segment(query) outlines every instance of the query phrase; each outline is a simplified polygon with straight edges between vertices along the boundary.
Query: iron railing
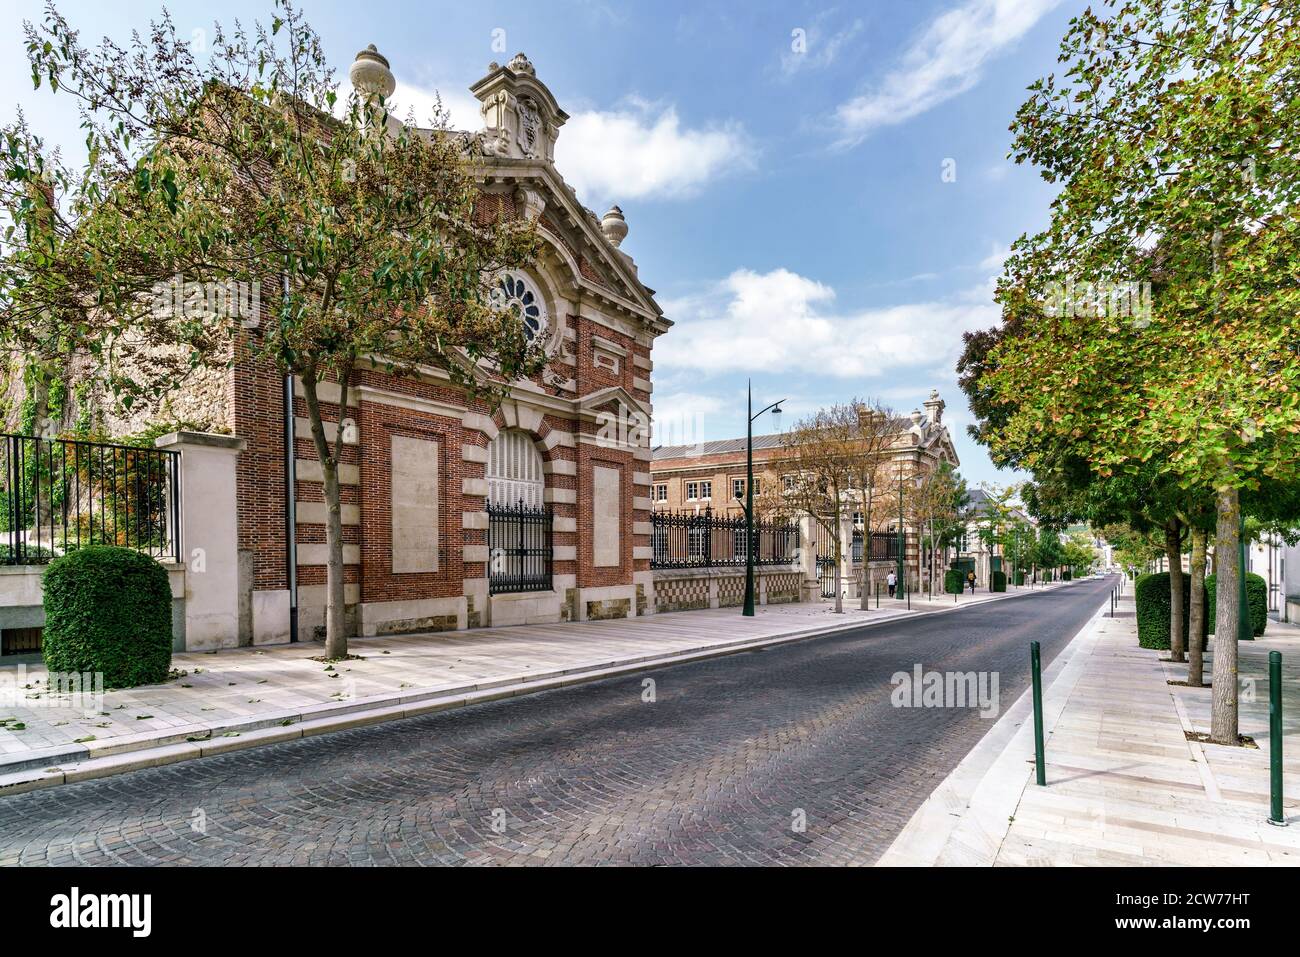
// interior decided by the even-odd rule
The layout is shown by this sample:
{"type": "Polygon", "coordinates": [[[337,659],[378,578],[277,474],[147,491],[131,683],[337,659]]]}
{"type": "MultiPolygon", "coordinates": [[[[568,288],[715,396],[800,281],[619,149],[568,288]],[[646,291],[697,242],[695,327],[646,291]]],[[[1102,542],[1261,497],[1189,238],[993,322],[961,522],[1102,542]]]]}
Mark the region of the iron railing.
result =
{"type": "Polygon", "coordinates": [[[0,433],[0,564],[13,565],[43,564],[66,552],[94,543],[130,547],[159,559],[180,561],[180,513],[179,452],[81,440],[55,439],[0,433]]]}
{"type": "MultiPolygon", "coordinates": [[[[896,532],[872,532],[870,536],[870,561],[897,560],[898,554],[898,536],[896,532]]],[[[861,564],[863,560],[864,546],[864,536],[862,530],[854,530],[851,545],[851,560],[853,564],[861,564]]]]}
{"type": "MultiPolygon", "coordinates": [[[[744,517],[719,517],[706,509],[698,513],[677,513],[665,511],[652,513],[652,568],[678,568],[746,566],[746,523],[744,517]]],[[[756,565],[786,565],[795,561],[800,542],[798,525],[761,521],[754,523],[756,565]]]]}
{"type": "Polygon", "coordinates": [[[489,528],[489,554],[488,573],[490,594],[499,594],[550,590],[552,586],[553,552],[553,515],[549,508],[526,505],[522,501],[515,505],[504,505],[488,502],[489,528]]]}

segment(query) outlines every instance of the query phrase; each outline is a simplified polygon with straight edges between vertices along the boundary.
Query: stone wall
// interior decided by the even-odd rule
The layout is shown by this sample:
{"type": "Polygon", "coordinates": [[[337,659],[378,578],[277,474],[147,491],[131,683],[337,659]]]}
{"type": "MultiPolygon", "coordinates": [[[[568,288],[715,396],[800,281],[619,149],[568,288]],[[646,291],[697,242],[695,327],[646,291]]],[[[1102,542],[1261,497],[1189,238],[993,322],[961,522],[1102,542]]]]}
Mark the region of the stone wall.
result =
{"type": "MultiPolygon", "coordinates": [[[[744,568],[661,569],[653,571],[654,597],[653,603],[655,612],[695,610],[724,607],[740,607],[743,603],[745,580],[744,568]]],[[[801,601],[803,575],[800,570],[788,567],[760,567],[755,570],[756,604],[775,604],[801,601]]]]}

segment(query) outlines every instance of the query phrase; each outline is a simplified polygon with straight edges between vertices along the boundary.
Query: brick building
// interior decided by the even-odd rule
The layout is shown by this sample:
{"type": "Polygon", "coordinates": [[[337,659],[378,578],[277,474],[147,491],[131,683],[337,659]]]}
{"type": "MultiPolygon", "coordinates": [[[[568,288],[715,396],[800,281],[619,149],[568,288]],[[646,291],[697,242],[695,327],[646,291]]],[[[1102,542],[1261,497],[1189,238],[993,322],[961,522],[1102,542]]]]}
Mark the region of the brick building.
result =
{"type": "MultiPolygon", "coordinates": [[[[515,382],[499,408],[470,403],[442,370],[430,367],[409,378],[389,375],[380,356],[355,372],[347,420],[338,423],[339,385],[321,384],[322,411],[330,441],[342,427],[346,446],[341,468],[348,629],[361,636],[481,626],[631,616],[645,612],[650,593],[650,488],[648,434],[652,343],[670,326],[621,244],[629,229],[617,206],[600,218],[580,204],[553,164],[555,140],[567,116],[521,53],[504,65],[495,64],[470,90],[481,101],[484,130],[464,134],[465,147],[483,191],[483,207],[499,215],[528,217],[537,223],[544,248],[533,267],[501,276],[494,294],[544,340],[550,361],[536,380],[515,382]]],[[[310,435],[301,385],[244,353],[226,376],[220,426],[237,440],[239,644],[287,641],[293,619],[303,639],[323,632],[326,564],[325,511],[321,469],[310,435]]],[[[356,87],[391,94],[395,84],[387,61],[372,47],[359,53],[349,75],[356,87]]]]}
{"type": "MultiPolygon", "coordinates": [[[[682,512],[711,510],[714,515],[742,516],[746,477],[746,439],[742,438],[654,448],[651,463],[651,498],[655,510],[682,512]]],[[[890,459],[882,469],[893,480],[900,474],[910,484],[945,461],[955,467],[960,464],[947,427],[942,421],[944,402],[934,390],[922,408],[895,419],[890,459]]],[[[758,513],[779,502],[784,462],[789,459],[785,434],[753,436],[754,497],[758,513]]],[[[850,584],[850,598],[858,575],[851,543],[853,531],[864,531],[851,506],[845,510],[854,517],[840,533],[845,537],[843,579],[850,584]]],[[[906,529],[905,565],[916,587],[924,587],[923,576],[929,573],[918,553],[917,537],[906,529]]],[[[808,523],[808,538],[817,554],[830,554],[832,550],[827,543],[833,532],[814,523],[808,523]]],[[[897,518],[886,501],[873,518],[874,532],[897,532],[897,518]]]]}

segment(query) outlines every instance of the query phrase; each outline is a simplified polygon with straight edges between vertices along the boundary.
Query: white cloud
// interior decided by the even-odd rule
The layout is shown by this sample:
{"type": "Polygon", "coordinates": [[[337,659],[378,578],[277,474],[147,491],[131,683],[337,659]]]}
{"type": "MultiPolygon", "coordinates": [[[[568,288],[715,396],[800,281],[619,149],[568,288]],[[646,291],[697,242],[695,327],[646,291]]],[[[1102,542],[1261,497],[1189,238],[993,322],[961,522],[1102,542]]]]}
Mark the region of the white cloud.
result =
{"type": "Polygon", "coordinates": [[[980,79],[983,67],[1026,33],[1061,0],[969,0],[941,14],[916,38],[890,72],[876,86],[837,107],[835,118],[845,144],[857,143],[877,127],[901,123],[973,87],[980,79]]]}
{"type": "Polygon", "coordinates": [[[1009,246],[994,242],[988,255],[979,262],[979,269],[983,271],[1000,272],[1005,261],[1010,254],[1009,246]]]}
{"type": "MultiPolygon", "coordinates": [[[[587,205],[647,198],[675,199],[693,196],[704,184],[730,170],[751,168],[753,149],[741,124],[730,122],[695,128],[683,125],[674,106],[630,99],[624,108],[604,111],[591,109],[576,111],[561,130],[556,147],[556,164],[561,174],[587,205]]],[[[452,129],[474,131],[483,128],[477,99],[467,93],[447,92],[399,82],[389,104],[391,113],[403,121],[412,110],[418,125],[428,126],[437,106],[439,92],[452,129]]]]}
{"type": "Polygon", "coordinates": [[[806,29],[802,38],[804,48],[801,52],[792,48],[781,55],[781,71],[787,78],[803,70],[826,68],[833,64],[843,50],[863,30],[863,22],[857,19],[843,29],[828,35],[822,26],[829,14],[822,14],[806,29]]]}
{"type": "Polygon", "coordinates": [[[607,111],[589,110],[575,113],[561,130],[556,147],[556,166],[587,204],[645,198],[683,198],[694,194],[707,182],[728,171],[752,166],[752,151],[743,127],[734,122],[699,128],[684,127],[673,105],[661,106],[633,99],[625,109],[607,111]]]}
{"type": "Polygon", "coordinates": [[[388,102],[390,112],[399,119],[405,120],[409,111],[413,113],[417,126],[430,127],[440,95],[442,109],[447,113],[449,128],[456,130],[476,130],[482,127],[478,101],[469,92],[433,90],[398,81],[393,95],[388,102]]]}
{"type": "Polygon", "coordinates": [[[664,301],[665,313],[677,323],[671,333],[656,343],[656,373],[688,370],[706,374],[739,370],[804,372],[846,378],[874,377],[906,368],[951,368],[962,348],[961,332],[995,325],[999,314],[985,283],[952,297],[876,308],[837,310],[834,289],[782,268],[761,274],[742,268],[699,295],[664,301]]]}

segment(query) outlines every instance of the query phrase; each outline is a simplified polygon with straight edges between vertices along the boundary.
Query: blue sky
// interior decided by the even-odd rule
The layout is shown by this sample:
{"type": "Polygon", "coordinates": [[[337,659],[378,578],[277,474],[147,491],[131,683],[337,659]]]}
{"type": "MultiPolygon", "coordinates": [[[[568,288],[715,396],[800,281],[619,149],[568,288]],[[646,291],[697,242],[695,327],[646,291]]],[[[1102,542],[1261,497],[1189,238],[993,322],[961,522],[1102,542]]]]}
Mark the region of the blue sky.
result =
{"type": "MultiPolygon", "coordinates": [[[[1006,162],[1010,122],[1029,82],[1054,68],[1057,42],[1083,0],[859,0],[855,3],[660,2],[331,2],[304,0],[304,8],[342,78],[356,51],[373,42],[389,59],[399,83],[397,97],[424,114],[436,88],[461,128],[480,127],[469,87],[495,61],[524,50],[570,117],[557,142],[558,169],[597,213],[618,202],[631,228],[624,244],[676,327],[655,346],[656,417],[695,423],[702,440],[744,434],[745,376],[753,375],[756,400],[787,399],[785,423],[822,405],[859,395],[908,412],[937,387],[945,399],[964,473],[970,481],[1009,481],[964,434],[970,415],[954,381],[962,331],[995,323],[990,282],[1010,241],[1043,224],[1053,191],[1033,170],[1006,162]]],[[[75,147],[81,137],[70,101],[32,88],[18,27],[41,16],[41,3],[23,0],[0,11],[0,115],[8,122],[18,104],[46,139],[75,147]]],[[[146,2],[61,2],[60,7],[85,37],[125,40],[161,9],[146,2]]],[[[210,28],[212,19],[269,20],[270,1],[174,2],[168,5],[183,35],[210,28]]]]}

